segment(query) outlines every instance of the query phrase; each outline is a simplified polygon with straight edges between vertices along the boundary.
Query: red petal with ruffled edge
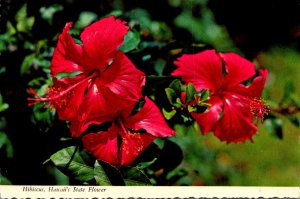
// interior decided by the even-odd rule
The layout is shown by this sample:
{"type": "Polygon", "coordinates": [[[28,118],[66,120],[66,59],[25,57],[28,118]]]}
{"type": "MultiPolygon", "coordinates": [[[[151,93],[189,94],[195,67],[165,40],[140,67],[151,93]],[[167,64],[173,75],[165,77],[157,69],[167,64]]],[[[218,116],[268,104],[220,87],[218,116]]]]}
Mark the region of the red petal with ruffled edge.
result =
{"type": "Polygon", "coordinates": [[[207,50],[197,54],[189,55],[185,54],[173,63],[179,67],[171,74],[174,76],[181,76],[184,81],[192,83],[196,88],[198,90],[206,89],[210,89],[213,93],[219,88],[222,83],[222,63],[215,50],[207,50]]]}
{"type": "Polygon", "coordinates": [[[145,77],[144,73],[137,69],[124,53],[119,50],[116,54],[112,64],[108,68],[107,70],[100,75],[101,82],[113,93],[121,98],[125,101],[130,101],[137,102],[142,96],[142,87],[145,83],[145,77]]]}
{"type": "Polygon", "coordinates": [[[230,88],[231,92],[237,93],[244,96],[251,98],[260,98],[261,95],[264,88],[265,83],[268,75],[268,73],[267,69],[261,69],[259,70],[258,70],[260,75],[254,78],[251,84],[247,86],[240,84],[235,87],[231,89],[230,88]]]}
{"type": "Polygon", "coordinates": [[[107,64],[114,56],[114,54],[117,50],[124,42],[124,37],[128,31],[129,27],[125,25],[127,23],[122,21],[111,16],[111,17],[104,18],[92,24],[84,29],[80,36],[83,43],[83,52],[86,62],[86,66],[92,69],[100,69],[101,72],[106,68],[107,64]]]}
{"type": "Polygon", "coordinates": [[[224,80],[222,86],[224,89],[228,91],[231,87],[233,87],[240,83],[249,79],[254,75],[255,75],[255,65],[252,63],[236,54],[232,53],[219,53],[219,54],[224,60],[225,64],[225,68],[227,73],[224,77],[224,80]]]}
{"type": "Polygon", "coordinates": [[[220,115],[222,111],[223,107],[223,103],[221,99],[219,97],[213,96],[206,102],[212,105],[207,108],[209,108],[208,112],[204,113],[197,113],[191,112],[191,114],[192,116],[199,125],[202,134],[206,134],[211,131],[213,131],[217,124],[219,119],[220,119],[220,115]]]}
{"type": "Polygon", "coordinates": [[[143,129],[148,133],[156,137],[166,137],[173,136],[175,135],[175,131],[170,128],[167,124],[159,109],[157,107],[149,98],[145,97],[145,101],[146,101],[142,109],[137,113],[136,114],[125,119],[125,121],[124,125],[128,128],[132,129],[136,131],[143,129]]]}
{"type": "Polygon", "coordinates": [[[126,133],[122,135],[122,142],[120,150],[120,157],[121,165],[128,166],[148,147],[152,142],[155,138],[155,137],[147,133],[126,133]]]}
{"type": "Polygon", "coordinates": [[[58,43],[57,46],[54,51],[51,63],[51,74],[53,78],[59,73],[62,72],[72,72],[83,71],[82,65],[83,66],[84,66],[84,62],[83,64],[81,60],[82,54],[82,46],[75,44],[74,40],[73,39],[69,34],[68,32],[72,25],[72,23],[67,23],[63,29],[63,33],[59,35],[58,43]]]}
{"type": "Polygon", "coordinates": [[[118,141],[117,143],[118,135],[117,133],[118,131],[117,127],[113,126],[106,132],[100,132],[90,133],[82,137],[83,144],[85,149],[91,152],[97,159],[105,161],[113,165],[119,165],[118,150],[118,141]]]}
{"type": "Polygon", "coordinates": [[[229,93],[224,96],[224,113],[222,117],[219,121],[214,131],[214,135],[222,141],[226,141],[227,143],[236,142],[244,142],[248,139],[252,141],[252,136],[257,132],[257,127],[253,124],[252,115],[250,111],[246,102],[244,102],[242,97],[231,93],[229,93]]]}

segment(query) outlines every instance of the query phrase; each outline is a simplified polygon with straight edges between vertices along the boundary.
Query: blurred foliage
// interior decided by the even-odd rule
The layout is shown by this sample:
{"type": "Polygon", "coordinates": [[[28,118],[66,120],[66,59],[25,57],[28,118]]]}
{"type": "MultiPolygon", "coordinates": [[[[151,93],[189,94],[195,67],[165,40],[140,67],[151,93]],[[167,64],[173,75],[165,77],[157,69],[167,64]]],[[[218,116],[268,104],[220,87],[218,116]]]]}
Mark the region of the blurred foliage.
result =
{"type": "MultiPolygon", "coordinates": [[[[256,1],[244,1],[245,7],[239,3],[240,9],[233,12],[234,1],[227,1],[225,6],[221,0],[210,0],[126,1],[117,0],[113,1],[39,1],[29,0],[25,5],[22,1],[16,2],[8,1],[3,4],[3,17],[6,21],[1,21],[0,48],[1,57],[0,70],[0,184],[76,184],[115,185],[120,182],[125,185],[236,185],[275,186],[298,186],[300,182],[299,173],[300,165],[299,134],[300,86],[299,21],[292,20],[287,25],[282,21],[287,20],[285,13],[291,16],[298,14],[295,20],[299,19],[299,9],[293,7],[293,2],[276,1],[269,5],[256,1]],[[164,140],[157,139],[138,159],[132,168],[117,169],[104,162],[94,160],[88,153],[81,149],[77,141],[69,138],[68,123],[58,121],[55,110],[49,110],[46,104],[38,104],[28,108],[26,99],[29,95],[27,88],[31,87],[39,96],[44,96],[51,81],[49,69],[52,54],[57,42],[57,37],[66,22],[73,21],[74,25],[70,33],[77,36],[84,27],[107,15],[114,15],[127,21],[131,29],[125,37],[125,41],[120,49],[127,54],[137,67],[148,75],[144,92],[153,99],[162,110],[169,123],[177,132],[177,137],[164,140]],[[191,85],[184,86],[179,82],[168,76],[174,68],[173,61],[183,53],[194,53],[209,48],[214,48],[221,51],[233,51],[252,59],[261,67],[268,68],[270,73],[264,96],[273,111],[265,119],[264,124],[260,126],[258,135],[254,136],[254,143],[236,144],[227,145],[218,141],[212,134],[202,136],[198,127],[180,108],[185,104],[181,99],[180,91],[188,91],[187,101],[193,101],[197,95],[201,96],[200,105],[204,103],[208,92],[197,93],[191,85]],[[251,15],[247,15],[249,7],[253,8],[251,15]],[[252,22],[253,12],[258,20],[252,22]],[[244,22],[234,24],[236,18],[244,22]],[[281,12],[270,15],[279,8],[281,12]],[[273,43],[267,43],[268,35],[273,43]],[[283,29],[287,29],[288,34],[284,34],[283,29]],[[254,13],[261,8],[263,12],[254,13]],[[22,165],[21,172],[18,165],[22,165]],[[274,18],[278,23],[273,23],[274,18]]],[[[195,111],[195,107],[190,107],[188,111],[195,111]]]]}

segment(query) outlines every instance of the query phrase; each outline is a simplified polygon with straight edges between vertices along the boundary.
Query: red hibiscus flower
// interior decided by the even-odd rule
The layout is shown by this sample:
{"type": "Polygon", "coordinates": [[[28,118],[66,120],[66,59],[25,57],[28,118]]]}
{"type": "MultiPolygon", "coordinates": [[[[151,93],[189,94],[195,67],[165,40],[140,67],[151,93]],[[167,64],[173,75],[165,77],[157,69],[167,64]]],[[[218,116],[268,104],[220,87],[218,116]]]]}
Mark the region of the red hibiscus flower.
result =
{"type": "MultiPolygon", "coordinates": [[[[53,54],[53,58],[51,64],[51,74],[53,78],[54,85],[49,90],[48,96],[44,98],[38,97],[28,99],[35,102],[46,101],[51,103],[58,112],[59,119],[64,120],[75,120],[87,123],[91,122],[93,119],[102,115],[114,113],[127,107],[137,102],[142,96],[141,90],[145,80],[144,74],[136,68],[130,60],[118,49],[124,41],[124,35],[128,32],[128,27],[125,23],[113,17],[109,17],[98,21],[87,27],[83,31],[80,36],[82,44],[77,44],[68,32],[71,27],[72,23],[67,23],[59,37],[57,46],[53,54]]],[[[35,93],[31,90],[34,95],[35,93]]]]}
{"type": "Polygon", "coordinates": [[[96,158],[117,166],[123,165],[126,166],[130,165],[156,137],[167,137],[175,135],[175,131],[169,128],[159,110],[153,102],[146,97],[144,105],[140,111],[134,115],[130,115],[128,109],[123,111],[114,119],[111,127],[107,131],[93,132],[87,134],[82,138],[84,147],[93,154],[96,158]]]}
{"type": "Polygon", "coordinates": [[[266,69],[260,69],[256,74],[255,65],[243,58],[233,53],[218,53],[214,50],[208,50],[194,55],[184,55],[174,62],[179,67],[171,74],[175,76],[181,76],[184,81],[192,83],[197,90],[209,89],[212,95],[207,102],[211,105],[208,112],[202,113],[191,113],[193,118],[197,121],[203,134],[213,131],[219,139],[228,143],[241,141],[244,142],[248,139],[252,140],[252,136],[257,132],[257,128],[253,123],[253,116],[262,118],[268,111],[264,101],[260,98],[268,73],[266,69]]]}

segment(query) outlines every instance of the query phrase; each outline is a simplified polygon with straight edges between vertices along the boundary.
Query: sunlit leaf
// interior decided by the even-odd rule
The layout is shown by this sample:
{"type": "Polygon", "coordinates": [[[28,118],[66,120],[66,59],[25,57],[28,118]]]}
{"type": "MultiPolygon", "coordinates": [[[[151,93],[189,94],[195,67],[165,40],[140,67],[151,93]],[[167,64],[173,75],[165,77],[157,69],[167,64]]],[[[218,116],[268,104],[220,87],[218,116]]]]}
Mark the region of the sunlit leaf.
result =
{"type": "Polygon", "coordinates": [[[82,151],[79,151],[75,146],[71,146],[63,149],[55,153],[55,154],[51,155],[50,159],[59,170],[78,181],[83,182],[87,182],[94,179],[94,168],[90,161],[91,161],[91,157],[87,156],[86,152],[82,151]]]}
{"type": "Polygon", "coordinates": [[[98,185],[104,185],[102,186],[112,185],[104,170],[101,165],[100,165],[98,161],[95,162],[94,171],[94,176],[96,181],[98,185]]]}
{"type": "Polygon", "coordinates": [[[81,12],[79,16],[79,20],[75,23],[74,27],[80,29],[81,29],[89,25],[94,21],[97,19],[97,15],[93,12],[84,11],[82,12],[81,12]]]}
{"type": "Polygon", "coordinates": [[[210,91],[208,90],[203,90],[201,93],[201,101],[205,101],[209,99],[210,95],[210,91]]]}
{"type": "Polygon", "coordinates": [[[173,110],[169,112],[167,111],[163,108],[162,110],[164,117],[168,120],[169,120],[176,114],[176,110],[173,110]]]}
{"type": "Polygon", "coordinates": [[[34,23],[35,19],[33,16],[29,17],[27,17],[27,4],[24,4],[16,14],[15,18],[17,22],[17,23],[16,27],[19,32],[29,32],[31,30],[34,23]]]}

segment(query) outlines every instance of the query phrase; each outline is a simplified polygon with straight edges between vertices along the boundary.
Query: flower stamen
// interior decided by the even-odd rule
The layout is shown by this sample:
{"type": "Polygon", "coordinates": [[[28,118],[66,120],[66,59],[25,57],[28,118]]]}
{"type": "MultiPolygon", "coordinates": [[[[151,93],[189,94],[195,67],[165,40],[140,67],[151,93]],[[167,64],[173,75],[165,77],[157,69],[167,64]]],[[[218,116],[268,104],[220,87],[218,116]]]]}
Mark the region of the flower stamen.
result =
{"type": "Polygon", "coordinates": [[[47,97],[41,97],[31,88],[29,88],[29,92],[35,96],[37,98],[27,98],[28,101],[34,101],[30,103],[28,103],[28,106],[31,106],[37,103],[42,102],[51,102],[51,101],[55,104],[61,106],[66,104],[67,100],[73,93],[73,89],[74,89],[79,85],[91,79],[98,74],[96,73],[94,73],[89,76],[85,78],[71,86],[66,89],[64,89],[60,87],[56,87],[54,86],[49,88],[48,95],[47,97]],[[58,102],[59,100],[59,104],[58,102]]]}
{"type": "Polygon", "coordinates": [[[264,115],[268,115],[270,109],[269,105],[267,105],[265,100],[261,98],[251,98],[253,99],[249,99],[249,107],[251,114],[257,118],[261,118],[261,121],[263,124],[264,120],[264,115]]]}

